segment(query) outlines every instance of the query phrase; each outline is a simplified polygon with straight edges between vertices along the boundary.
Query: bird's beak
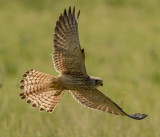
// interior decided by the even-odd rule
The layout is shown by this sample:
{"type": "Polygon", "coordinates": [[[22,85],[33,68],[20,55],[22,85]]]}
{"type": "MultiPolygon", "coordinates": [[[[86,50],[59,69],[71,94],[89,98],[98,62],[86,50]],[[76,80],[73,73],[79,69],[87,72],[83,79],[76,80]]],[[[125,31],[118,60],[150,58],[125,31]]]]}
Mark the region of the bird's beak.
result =
{"type": "Polygon", "coordinates": [[[101,83],[101,86],[103,86],[103,83],[101,83]]]}

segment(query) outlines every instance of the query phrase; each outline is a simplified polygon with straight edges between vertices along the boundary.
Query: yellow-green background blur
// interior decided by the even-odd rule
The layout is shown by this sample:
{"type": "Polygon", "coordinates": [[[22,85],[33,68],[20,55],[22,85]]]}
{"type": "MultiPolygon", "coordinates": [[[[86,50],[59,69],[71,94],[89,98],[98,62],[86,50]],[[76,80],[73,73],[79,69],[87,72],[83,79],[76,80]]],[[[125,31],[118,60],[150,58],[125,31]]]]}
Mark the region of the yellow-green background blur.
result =
{"type": "Polygon", "coordinates": [[[159,137],[160,135],[160,45],[160,0],[67,0],[14,0],[1,0],[0,3],[0,137],[159,137]],[[79,31],[81,47],[85,49],[86,57],[86,65],[88,73],[102,78],[104,82],[104,86],[99,88],[102,92],[108,96],[119,105],[129,114],[140,112],[150,115],[145,119],[141,121],[133,120],[127,117],[111,115],[103,112],[90,110],[77,103],[72,97],[69,92],[66,92],[58,106],[52,114],[45,112],[39,112],[38,108],[32,109],[31,105],[26,104],[25,101],[20,99],[19,95],[22,91],[19,90],[19,82],[22,78],[22,74],[26,71],[32,68],[44,72],[56,75],[59,74],[53,69],[52,57],[53,43],[52,45],[54,28],[56,21],[65,8],[67,8],[71,5],[76,7],[76,13],[79,8],[81,11],[79,22],[79,31]]]}

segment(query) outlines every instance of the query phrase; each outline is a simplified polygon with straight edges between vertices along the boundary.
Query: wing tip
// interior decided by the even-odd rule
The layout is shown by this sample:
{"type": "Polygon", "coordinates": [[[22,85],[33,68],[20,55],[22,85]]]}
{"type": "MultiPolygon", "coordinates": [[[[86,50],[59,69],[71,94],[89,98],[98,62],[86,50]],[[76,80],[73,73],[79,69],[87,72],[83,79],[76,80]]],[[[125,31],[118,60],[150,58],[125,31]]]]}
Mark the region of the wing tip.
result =
{"type": "Polygon", "coordinates": [[[133,119],[137,120],[141,120],[148,116],[149,115],[145,114],[135,113],[137,114],[127,115],[127,116],[133,119]]]}
{"type": "MultiPolygon", "coordinates": [[[[75,17],[75,6],[73,6],[73,13],[72,10],[72,6],[68,6],[70,7],[68,8],[69,9],[65,8],[63,14],[60,14],[60,17],[67,17],[67,19],[69,15],[73,15],[71,16],[75,17]],[[68,15],[67,12],[67,10],[68,11],[68,15]]],[[[80,15],[80,9],[77,14],[77,18],[76,16],[77,21],[77,23],[80,15]]],[[[59,20],[60,20],[60,19],[59,18],[59,20]]]]}

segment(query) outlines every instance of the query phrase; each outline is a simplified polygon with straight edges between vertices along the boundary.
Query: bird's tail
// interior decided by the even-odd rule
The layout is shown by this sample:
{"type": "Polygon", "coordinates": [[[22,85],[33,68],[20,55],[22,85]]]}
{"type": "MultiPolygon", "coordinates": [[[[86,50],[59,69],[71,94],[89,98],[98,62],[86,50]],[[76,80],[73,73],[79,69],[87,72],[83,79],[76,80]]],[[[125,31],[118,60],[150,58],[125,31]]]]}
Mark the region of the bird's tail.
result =
{"type": "Polygon", "coordinates": [[[61,90],[57,90],[58,84],[59,86],[58,79],[58,78],[54,76],[47,74],[31,69],[31,70],[26,72],[23,76],[23,80],[20,81],[20,82],[22,85],[20,87],[24,92],[20,94],[21,99],[27,99],[27,103],[32,103],[32,106],[35,107],[39,105],[41,105],[40,107],[40,111],[46,110],[48,112],[52,112],[60,100],[64,93],[65,92],[61,90]]]}

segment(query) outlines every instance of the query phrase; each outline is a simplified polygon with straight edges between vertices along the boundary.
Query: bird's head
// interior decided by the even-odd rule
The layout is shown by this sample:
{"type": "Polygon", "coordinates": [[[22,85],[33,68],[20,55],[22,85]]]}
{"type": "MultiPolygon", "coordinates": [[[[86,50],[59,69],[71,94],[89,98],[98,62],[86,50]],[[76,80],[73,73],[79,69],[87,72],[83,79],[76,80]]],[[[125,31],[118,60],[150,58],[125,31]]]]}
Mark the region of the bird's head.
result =
{"type": "Polygon", "coordinates": [[[91,77],[92,81],[92,85],[96,87],[101,86],[103,86],[103,80],[101,78],[95,77],[91,77]]]}

